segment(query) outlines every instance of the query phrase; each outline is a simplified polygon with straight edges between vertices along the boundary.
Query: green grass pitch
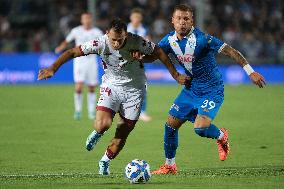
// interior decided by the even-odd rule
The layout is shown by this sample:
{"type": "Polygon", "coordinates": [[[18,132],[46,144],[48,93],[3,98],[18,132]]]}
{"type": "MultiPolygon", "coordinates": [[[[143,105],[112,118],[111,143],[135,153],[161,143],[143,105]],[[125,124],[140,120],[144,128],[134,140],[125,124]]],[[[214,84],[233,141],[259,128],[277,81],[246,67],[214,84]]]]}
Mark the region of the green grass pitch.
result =
{"type": "MultiPolygon", "coordinates": [[[[125,147],[116,159],[111,162],[111,176],[107,177],[98,175],[97,165],[115,131],[115,123],[91,152],[86,151],[84,146],[86,138],[92,129],[92,121],[88,120],[85,105],[82,121],[73,121],[73,86],[69,85],[23,86],[2,86],[0,88],[0,188],[38,188],[90,188],[94,189],[101,188],[208,188],[284,188],[284,85],[275,85],[260,89],[252,85],[244,86],[225,86],[225,100],[214,122],[219,127],[225,127],[229,129],[231,146],[231,154],[225,162],[218,161],[217,147],[214,140],[199,137],[195,134],[191,123],[187,123],[179,130],[179,147],[176,159],[179,171],[178,175],[153,176],[148,184],[134,185],[128,183],[124,177],[124,168],[129,161],[136,158],[143,159],[149,162],[151,169],[155,169],[164,162],[163,149],[163,131],[168,109],[181,88],[176,85],[153,85],[149,87],[148,98],[148,111],[155,119],[149,123],[138,122],[134,130],[129,137],[125,147]]],[[[86,105],[86,95],[84,99],[86,105]]]]}

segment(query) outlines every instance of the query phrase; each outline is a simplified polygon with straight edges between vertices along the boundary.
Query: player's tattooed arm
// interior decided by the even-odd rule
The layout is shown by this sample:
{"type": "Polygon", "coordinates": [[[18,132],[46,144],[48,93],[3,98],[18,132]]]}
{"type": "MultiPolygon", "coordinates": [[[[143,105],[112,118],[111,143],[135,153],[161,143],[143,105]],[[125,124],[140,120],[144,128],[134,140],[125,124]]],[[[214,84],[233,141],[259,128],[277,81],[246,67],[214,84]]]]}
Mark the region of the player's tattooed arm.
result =
{"type": "Polygon", "coordinates": [[[51,66],[45,69],[40,70],[38,76],[38,80],[41,80],[46,79],[52,77],[59,68],[65,63],[71,59],[77,57],[82,56],[84,55],[82,51],[81,51],[79,47],[75,47],[73,48],[68,50],[63,53],[51,66]]]}
{"type": "Polygon", "coordinates": [[[240,66],[242,66],[249,76],[253,83],[261,88],[263,88],[266,83],[264,77],[260,74],[259,73],[254,71],[245,58],[239,51],[233,48],[229,45],[226,44],[224,48],[221,50],[221,54],[225,55],[231,58],[237,62],[240,66]],[[246,71],[247,70],[249,71],[246,71]]]}
{"type": "Polygon", "coordinates": [[[231,47],[230,45],[226,44],[225,46],[220,53],[229,57],[236,61],[239,65],[243,67],[244,66],[247,64],[248,64],[248,62],[242,54],[237,50],[231,47]]]}

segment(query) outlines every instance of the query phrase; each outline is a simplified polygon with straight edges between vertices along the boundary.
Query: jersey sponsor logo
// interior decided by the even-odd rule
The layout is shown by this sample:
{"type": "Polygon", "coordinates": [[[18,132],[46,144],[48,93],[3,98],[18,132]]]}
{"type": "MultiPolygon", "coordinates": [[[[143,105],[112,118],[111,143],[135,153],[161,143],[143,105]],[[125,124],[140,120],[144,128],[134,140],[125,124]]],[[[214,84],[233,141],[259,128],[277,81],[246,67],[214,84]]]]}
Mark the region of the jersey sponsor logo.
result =
{"type": "Polygon", "coordinates": [[[191,33],[187,38],[187,42],[184,48],[185,48],[184,53],[183,52],[181,49],[180,45],[176,42],[176,36],[169,36],[168,40],[173,51],[177,57],[178,61],[185,66],[183,67],[192,74],[193,74],[192,69],[192,64],[194,57],[194,53],[196,46],[196,37],[194,33],[191,33]]]}
{"type": "Polygon", "coordinates": [[[179,61],[185,63],[191,63],[193,59],[193,55],[189,54],[184,54],[186,55],[177,55],[179,61]]]}

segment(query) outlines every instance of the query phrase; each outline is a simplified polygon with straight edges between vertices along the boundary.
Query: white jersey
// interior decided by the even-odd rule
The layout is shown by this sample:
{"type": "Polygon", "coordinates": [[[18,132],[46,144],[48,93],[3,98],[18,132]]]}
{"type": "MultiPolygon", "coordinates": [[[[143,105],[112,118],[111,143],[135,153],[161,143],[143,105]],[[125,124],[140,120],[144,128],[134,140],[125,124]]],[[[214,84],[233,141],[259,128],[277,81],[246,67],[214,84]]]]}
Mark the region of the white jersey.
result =
{"type": "MultiPolygon", "coordinates": [[[[91,28],[92,29],[87,30],[81,25],[82,26],[78,26],[72,29],[70,33],[67,36],[65,40],[69,43],[70,42],[74,40],[75,40],[75,45],[77,46],[89,41],[95,38],[100,37],[103,35],[103,32],[99,29],[95,27],[91,28]]],[[[96,56],[94,55],[90,56],[76,58],[74,59],[74,63],[79,63],[84,64],[88,62],[95,62],[96,64],[96,56]]]]}
{"type": "Polygon", "coordinates": [[[134,28],[134,27],[130,22],[127,26],[127,31],[132,33],[135,34],[136,34],[143,37],[144,38],[146,38],[148,34],[148,30],[141,24],[138,28],[134,28]]]}
{"type": "Polygon", "coordinates": [[[103,76],[103,83],[107,83],[116,86],[121,86],[132,87],[140,89],[144,88],[146,79],[144,68],[142,64],[131,56],[130,51],[138,51],[146,55],[150,55],[153,51],[155,47],[155,44],[149,41],[147,41],[140,36],[129,33],[127,38],[126,42],[122,48],[118,50],[114,50],[111,46],[108,39],[107,34],[101,37],[91,41],[79,46],[83,54],[87,55],[90,54],[97,54],[101,56],[103,62],[105,74],[103,76]]]}
{"type": "MultiPolygon", "coordinates": [[[[81,82],[85,83],[85,84],[94,86],[98,84],[98,67],[97,56],[95,55],[89,55],[91,56],[79,57],[75,58],[74,61],[74,67],[73,72],[74,80],[76,83],[81,82]]],[[[102,31],[95,27],[88,30],[86,30],[83,26],[80,26],[73,28],[69,34],[66,38],[66,41],[69,42],[75,40],[76,47],[77,46],[93,39],[99,37],[103,36],[103,35],[102,31]]]]}

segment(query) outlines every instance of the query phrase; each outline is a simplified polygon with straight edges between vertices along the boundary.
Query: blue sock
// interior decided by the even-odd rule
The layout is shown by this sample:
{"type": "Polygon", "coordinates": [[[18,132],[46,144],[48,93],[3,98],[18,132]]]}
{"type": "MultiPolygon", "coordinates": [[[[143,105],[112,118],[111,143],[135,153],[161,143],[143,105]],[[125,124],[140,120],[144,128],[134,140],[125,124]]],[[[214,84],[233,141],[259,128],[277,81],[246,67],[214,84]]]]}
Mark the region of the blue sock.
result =
{"type": "Polygon", "coordinates": [[[209,127],[205,128],[194,128],[194,129],[196,133],[197,134],[202,137],[213,138],[211,139],[216,139],[220,136],[221,132],[214,124],[211,124],[209,127]]]}
{"type": "Polygon", "coordinates": [[[165,126],[164,141],[164,149],[166,158],[170,159],[175,157],[176,153],[176,150],[178,146],[178,129],[174,129],[169,125],[166,122],[165,126]]]}

